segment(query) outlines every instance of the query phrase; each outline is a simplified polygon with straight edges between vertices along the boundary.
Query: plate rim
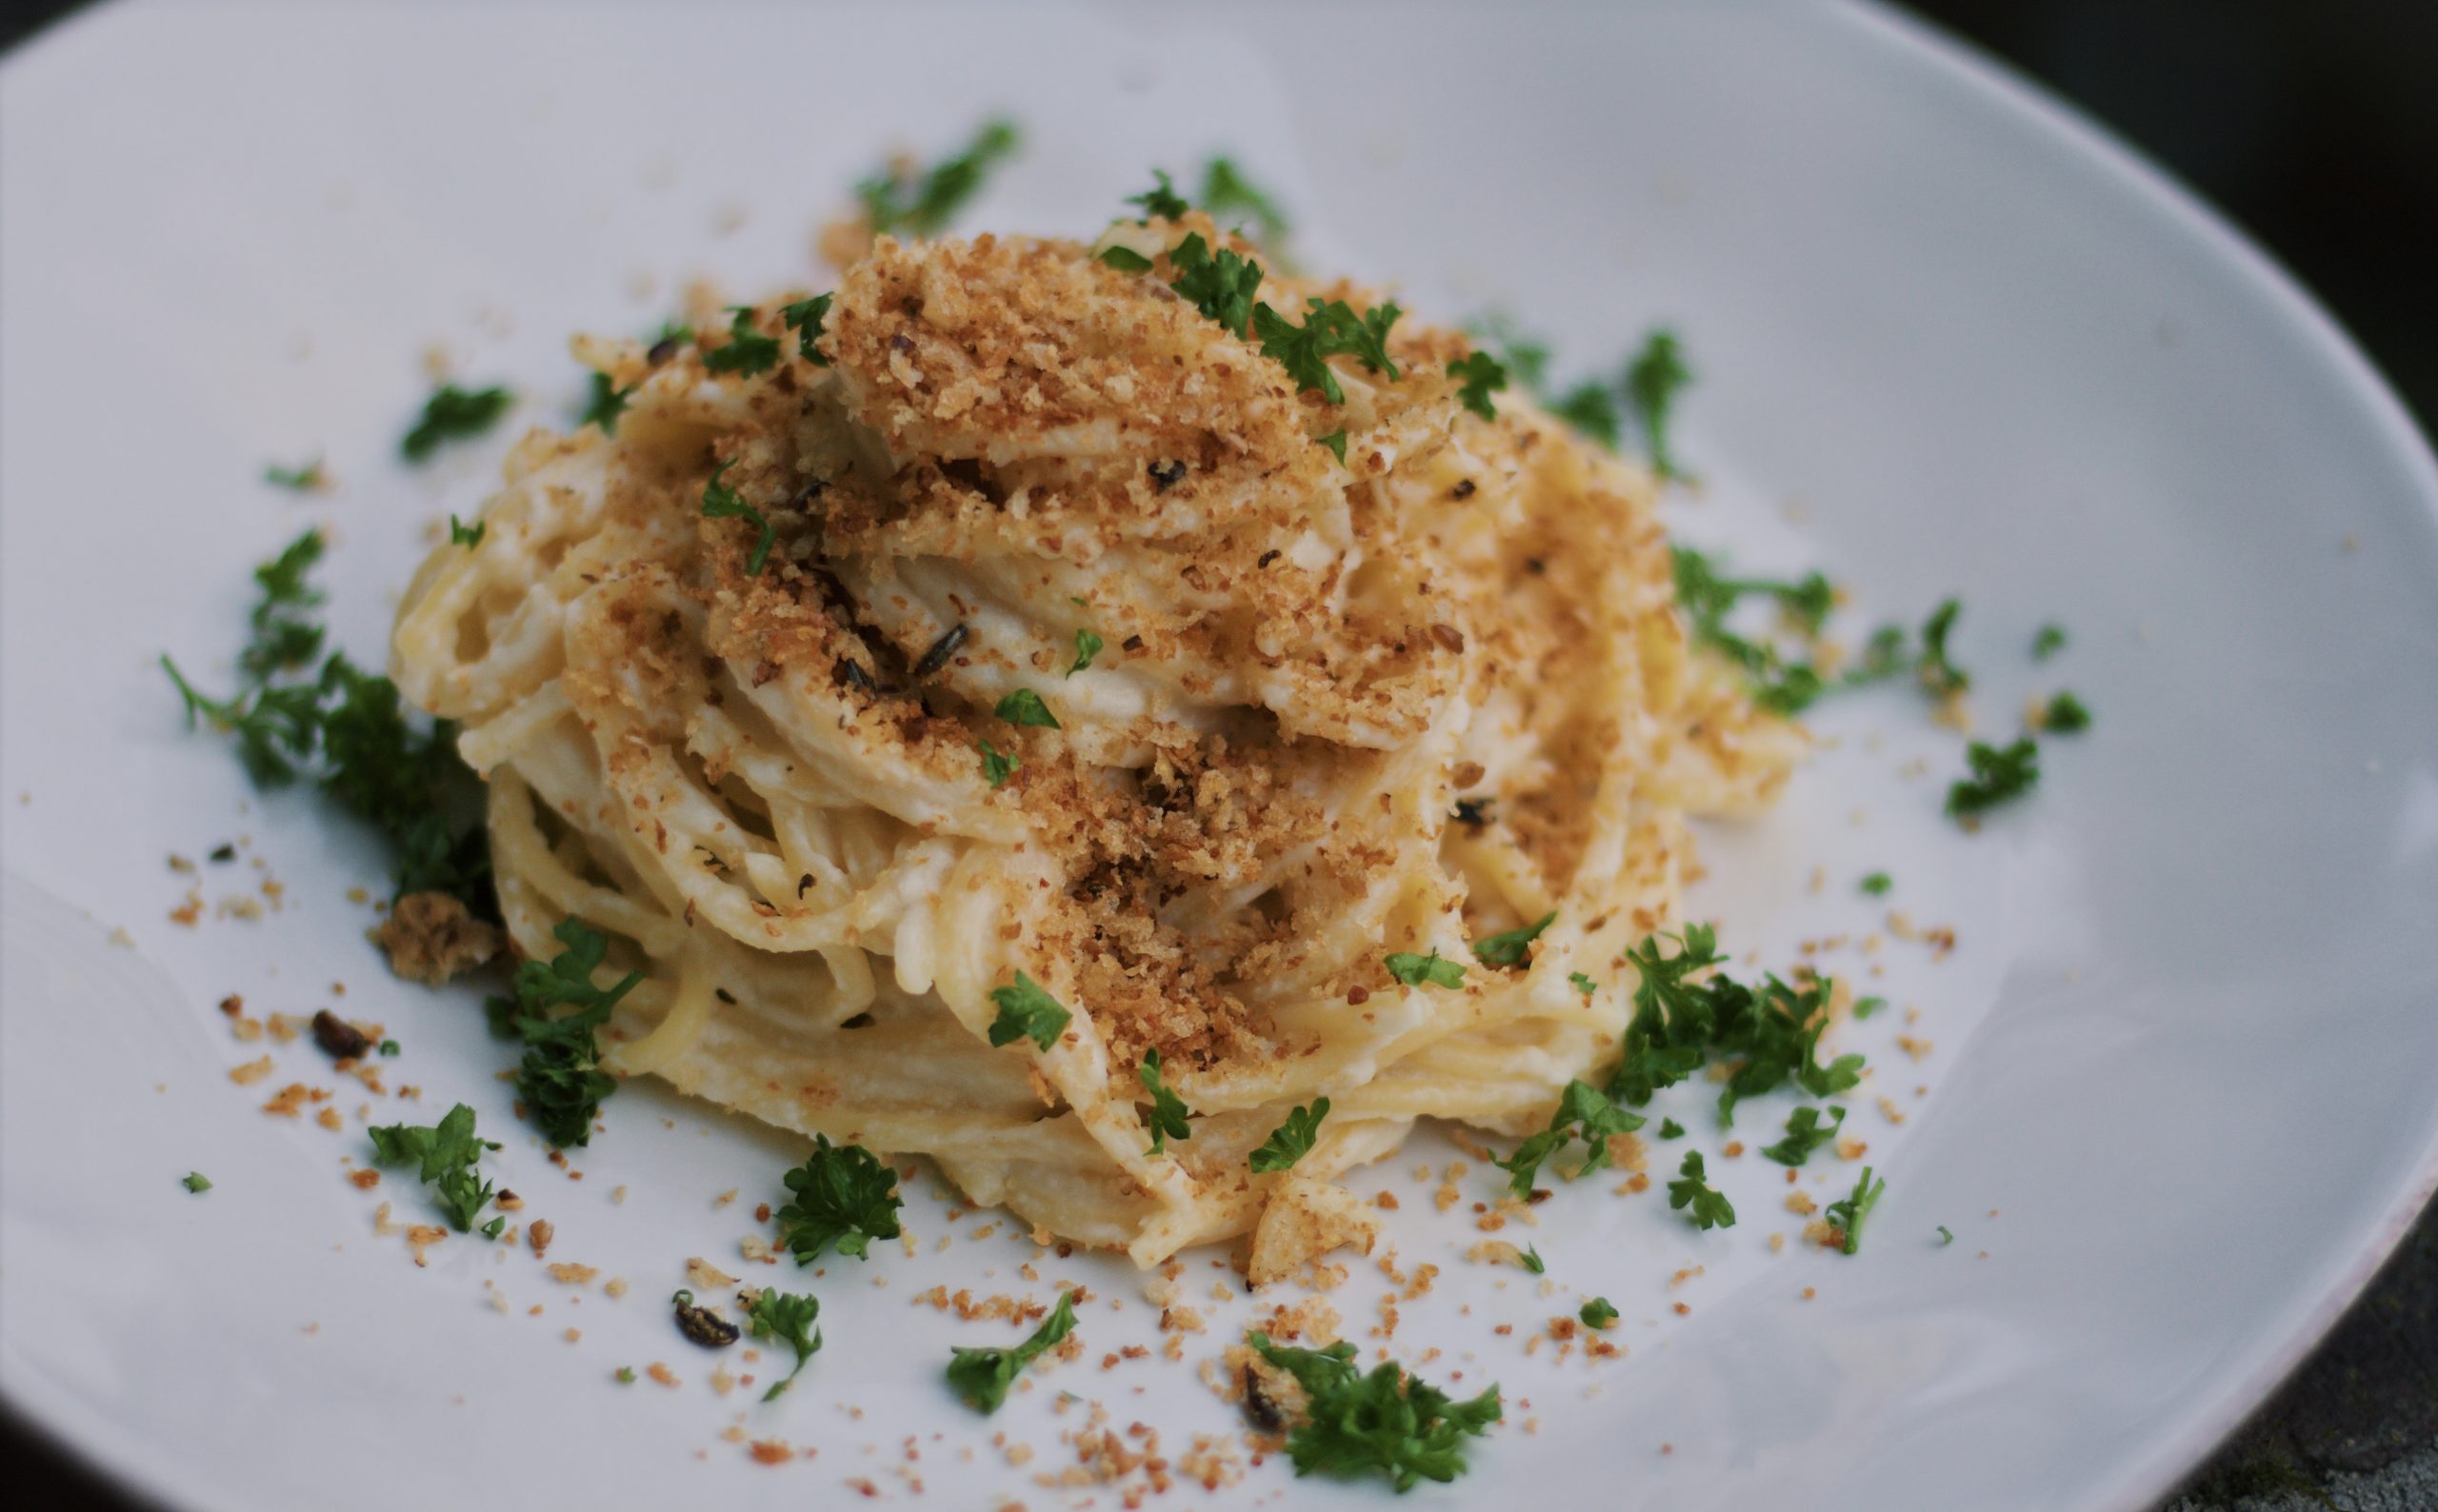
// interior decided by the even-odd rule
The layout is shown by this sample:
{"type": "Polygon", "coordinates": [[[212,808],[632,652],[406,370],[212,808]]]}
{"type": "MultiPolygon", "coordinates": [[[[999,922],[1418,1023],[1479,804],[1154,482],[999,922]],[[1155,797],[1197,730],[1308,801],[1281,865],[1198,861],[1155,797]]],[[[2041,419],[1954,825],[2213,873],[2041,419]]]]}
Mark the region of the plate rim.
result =
{"type": "MultiPolygon", "coordinates": [[[[2438,527],[2438,449],[2374,361],[2292,269],[2179,176],[2075,103],[1992,52],[1890,0],[1830,0],[1821,14],[1865,46],[1902,57],[1904,66],[1947,80],[1976,104],[2028,129],[2081,169],[2154,210],[2193,254],[2230,271],[2262,316],[2296,334],[2350,405],[2366,417],[2385,452],[2438,527]]],[[[2159,1503],[2223,1445],[2298,1369],[2355,1303],[2438,1196],[2438,1126],[2402,1182],[2380,1201],[2377,1219],[2334,1279],[2283,1323],[2254,1333],[2251,1363],[2224,1378],[2136,1459],[2119,1483],[2088,1504],[2097,1512],[2144,1512],[2159,1503]]],[[[124,1494],[167,1507],[232,1512],[255,1503],[240,1487],[196,1483],[191,1469],[149,1455],[142,1438],[71,1398],[18,1389],[31,1373],[18,1348],[0,1336],[0,1414],[43,1440],[64,1459],[124,1494]]],[[[163,8],[153,0],[97,0],[52,18],[0,53],[0,83],[88,29],[163,8]]],[[[1087,0],[1087,10],[1114,10],[1087,0]]]]}
{"type": "MultiPolygon", "coordinates": [[[[2085,166],[2163,212],[2198,250],[2233,270],[2255,297],[2296,330],[2367,414],[2438,526],[2438,439],[2425,432],[2375,362],[2293,270],[2177,174],[2065,96],[1990,52],[1888,0],[1834,0],[1838,17],[1868,41],[1948,73],[1994,109],[2010,113],[2085,166]]],[[[2405,1183],[2384,1204],[2372,1231],[2333,1284],[2316,1297],[2249,1367],[2225,1381],[2181,1433],[2168,1435],[2137,1461],[2118,1498],[2095,1503],[2108,1512],[2143,1512],[2159,1504],[2225,1444],[2300,1367],[2351,1308],[2438,1197],[2438,1130],[2434,1130],[2405,1183]]]]}

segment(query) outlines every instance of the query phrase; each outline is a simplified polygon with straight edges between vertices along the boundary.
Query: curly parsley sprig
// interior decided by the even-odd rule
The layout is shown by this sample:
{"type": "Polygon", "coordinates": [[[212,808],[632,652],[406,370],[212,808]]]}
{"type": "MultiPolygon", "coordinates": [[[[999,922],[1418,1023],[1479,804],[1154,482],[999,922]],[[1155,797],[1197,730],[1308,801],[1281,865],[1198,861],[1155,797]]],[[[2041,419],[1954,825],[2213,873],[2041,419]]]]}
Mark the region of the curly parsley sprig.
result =
{"type": "Polygon", "coordinates": [[[1366,1374],[1355,1369],[1355,1346],[1344,1341],[1320,1350],[1276,1345],[1265,1332],[1253,1331],[1247,1340],[1267,1363],[1289,1374],[1305,1391],[1305,1416],[1288,1431],[1287,1447],[1298,1476],[1317,1472],[1346,1479],[1374,1473],[1387,1477],[1398,1492],[1409,1491],[1420,1480],[1450,1482],[1469,1468],[1462,1440],[1482,1435],[1503,1413],[1497,1385],[1460,1402],[1386,1361],[1366,1374]]]}
{"type": "Polygon", "coordinates": [[[500,1144],[475,1137],[476,1115],[470,1105],[458,1103],[433,1126],[400,1124],[371,1127],[368,1130],[379,1165],[416,1164],[420,1180],[430,1184],[452,1226],[461,1233],[470,1231],[475,1218],[493,1196],[493,1184],[481,1180],[477,1166],[484,1151],[498,1149],[500,1144]]]}
{"type": "Polygon", "coordinates": [[[861,1259],[868,1258],[871,1241],[892,1239],[900,1235],[895,1172],[865,1148],[855,1144],[832,1145],[825,1135],[816,1135],[816,1146],[802,1166],[787,1172],[783,1183],[797,1196],[775,1215],[783,1238],[800,1265],[809,1265],[829,1248],[861,1259]]]}
{"type": "Polygon", "coordinates": [[[601,1104],[616,1088],[615,1079],[600,1069],[596,1031],[606,1025],[615,1005],[642,981],[645,973],[635,969],[607,989],[594,985],[593,973],[606,961],[607,939],[577,918],[563,919],[552,933],[567,947],[548,964],[532,959],[520,963],[514,977],[515,1000],[493,999],[488,1007],[495,1022],[504,1022],[527,1046],[515,1083],[526,1115],[553,1146],[587,1145],[601,1104]],[[551,1009],[572,1005],[577,1012],[551,1018],[551,1009]]]}

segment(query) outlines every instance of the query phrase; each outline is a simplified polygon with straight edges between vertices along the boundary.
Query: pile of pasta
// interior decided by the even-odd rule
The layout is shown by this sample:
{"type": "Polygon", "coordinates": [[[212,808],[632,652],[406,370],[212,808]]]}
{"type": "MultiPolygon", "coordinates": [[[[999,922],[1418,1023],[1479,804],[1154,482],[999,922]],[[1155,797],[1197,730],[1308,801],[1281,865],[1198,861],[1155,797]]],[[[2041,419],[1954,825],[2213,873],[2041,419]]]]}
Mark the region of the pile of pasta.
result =
{"type": "MultiPolygon", "coordinates": [[[[1564,1084],[1615,1058],[1633,984],[1625,950],[1670,922],[1689,857],[1686,815],[1750,813],[1784,783],[1802,737],[1751,706],[1727,670],[1688,654],[1649,476],[1584,442],[1510,389],[1484,418],[1447,369],[1469,339],[1407,319],[1390,329],[1387,367],[1332,357],[1338,403],[1172,289],[1180,242],[1259,256],[1196,214],[1115,225],[1099,244],[1009,238],[877,244],[843,274],[826,312],[777,300],[690,345],[579,338],[576,353],[628,399],[611,423],[521,441],[473,544],[438,547],[415,576],[395,627],[391,674],[414,704],[462,726],[461,752],[489,782],[489,825],[503,915],[520,951],[547,959],[570,916],[610,937],[612,970],[646,973],[612,1023],[606,1061],[791,1130],[929,1159],[966,1193],[1069,1242],[1125,1248],[1142,1265],[1271,1220],[1309,1235],[1316,1189],[1391,1150],[1427,1115],[1509,1135],[1540,1126],[1564,1084]],[[990,1042],[997,999],[1022,974],[1072,1015],[1051,1044],[990,1042]],[[1291,1173],[1253,1172],[1248,1157],[1298,1106],[1329,1109],[1291,1173]],[[1141,1067],[1150,1056],[1190,1113],[1187,1138],[1152,1139],[1141,1067]],[[1548,919],[1511,965],[1475,960],[1473,943],[1548,919]],[[1390,955],[1451,963],[1407,981],[1390,955]],[[775,342],[775,355],[719,354],[737,338],[775,342]]],[[[1296,313],[1313,297],[1375,308],[1366,289],[1270,277],[1258,297],[1296,313]]]]}

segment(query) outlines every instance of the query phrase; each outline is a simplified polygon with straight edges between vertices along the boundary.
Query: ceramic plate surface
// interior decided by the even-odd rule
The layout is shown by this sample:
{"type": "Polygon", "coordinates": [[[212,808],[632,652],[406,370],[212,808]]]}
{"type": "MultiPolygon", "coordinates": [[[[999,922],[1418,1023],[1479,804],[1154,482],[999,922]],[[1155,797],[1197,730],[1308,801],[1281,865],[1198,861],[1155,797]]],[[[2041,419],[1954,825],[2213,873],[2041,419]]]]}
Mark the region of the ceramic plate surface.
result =
{"type": "MultiPolygon", "coordinates": [[[[1873,1064],[1851,1124],[1888,1187],[1855,1258],[1805,1246],[1778,1167],[1725,1154],[1701,1087],[1671,1099],[1743,1221],[1695,1234],[1652,1193],[1572,1186],[1500,1237],[1536,1244],[1549,1276],[1467,1262],[1493,1173],[1472,1170],[1446,1213],[1411,1170],[1456,1155],[1433,1136],[1357,1184],[1399,1193],[1394,1264],[1443,1268],[1392,1341],[1436,1381],[1504,1386],[1509,1420],[1429,1502],[1659,1507],[2138,1508],[2209,1446],[2330,1321],[2407,1224],[2438,1165],[2438,478],[2399,408],[2322,315],[2217,221],[2058,109],[1882,13],[1836,6],[1688,4],[1522,9],[103,6],[0,63],[0,799],[5,799],[5,1011],[0,1013],[0,1374],[10,1400],[118,1476],[182,1508],[807,1506],[849,1497],[949,1506],[1118,1504],[1129,1486],[1052,1486],[1094,1413],[1158,1430],[1179,1505],[1385,1503],[1384,1488],[1297,1483],[1275,1459],[1209,1492],[1183,1466],[1237,1421],[1195,1372],[1258,1313],[1216,1254],[1188,1255],[1179,1289],[1208,1323],[1169,1364],[1141,1280],[1117,1262],[1051,1256],[913,1181],[910,1247],[800,1278],[740,1253],[795,1144],[638,1084],[610,1102],[608,1133],[562,1171],[516,1123],[473,997],[394,983],[362,938],[383,861],[304,794],[254,795],[215,741],[182,730],[156,652],[226,683],[255,564],[310,523],[329,527],[332,633],[368,663],[434,521],[478,506],[514,427],[413,472],[393,460],[436,344],[464,379],[514,385],[520,423],[563,423],[581,400],[568,332],[648,330],[697,275],[743,295],[812,283],[811,238],[888,149],[939,151],[994,109],[1022,122],[1028,145],[960,224],[1089,235],[1161,165],[1229,149],[1289,201],[1309,264],[1398,282],[1408,307],[1448,320],[1496,308],[1558,339],[1563,376],[1609,368],[1656,320],[1682,329],[1700,373],[1679,443],[1709,486],[1670,507],[1675,528],[1757,569],[1826,567],[1860,627],[1957,595],[1983,731],[2010,734],[2026,698],[2069,685],[2098,716],[2088,736],[2049,742],[2040,793],[1968,837],[1937,814],[1963,744],[1898,687],[1823,706],[1820,752],[1765,823],[1704,832],[1710,875],[1690,901],[1742,962],[1818,961],[1892,1005],[1838,1039],[1873,1064]],[[427,1121],[461,1098],[507,1143],[492,1162],[590,1280],[559,1282],[529,1253],[452,1237],[420,1269],[373,1216],[429,1217],[410,1183],[348,1184],[364,1119],[427,1121]],[[765,1406],[671,1329],[666,1303],[690,1258],[821,1294],[827,1344],[791,1398],[765,1406]],[[981,1421],[940,1383],[949,1347],[1017,1337],[916,1302],[932,1285],[1045,1295],[1083,1281],[1085,1351],[981,1421]],[[235,992],[253,1015],[337,1006],[402,1042],[378,1098],[297,1045],[237,1044],[216,1004],[235,992]],[[1624,1359],[1595,1362],[1529,1339],[1596,1293],[1619,1306],[1624,1359]],[[335,1089],[342,1132],[257,1111],[289,1081],[335,1089]],[[258,483],[263,464],[325,455],[339,487],[303,499],[258,483]],[[2027,645],[2051,620],[2072,645],[2036,666],[2027,645]],[[227,1072],[268,1051],[274,1078],[239,1087],[227,1072]],[[661,1361],[681,1384],[614,1382],[661,1361]]],[[[1368,1352],[1389,1278],[1366,1261],[1327,1299],[1368,1352]]],[[[1859,1168],[1822,1155],[1792,1190],[1830,1201],[1859,1168]]],[[[1739,1136],[1770,1138],[1785,1099],[1746,1108],[1739,1136]]]]}

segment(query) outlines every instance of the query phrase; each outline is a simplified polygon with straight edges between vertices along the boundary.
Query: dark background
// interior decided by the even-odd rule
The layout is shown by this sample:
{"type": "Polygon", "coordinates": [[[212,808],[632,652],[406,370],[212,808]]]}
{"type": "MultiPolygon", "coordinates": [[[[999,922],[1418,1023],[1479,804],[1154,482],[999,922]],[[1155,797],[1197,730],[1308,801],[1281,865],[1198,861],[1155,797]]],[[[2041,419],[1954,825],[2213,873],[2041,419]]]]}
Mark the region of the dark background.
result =
{"type": "MultiPolygon", "coordinates": [[[[2113,129],[2230,216],[2311,288],[2370,354],[2429,432],[2438,432],[2438,0],[1912,0],[1905,7],[1997,55],[2113,129]]],[[[2250,1496],[2331,1507],[2364,1489],[2346,1478],[2438,1446],[2438,1211],[2432,1210],[2362,1301],[2290,1382],[2188,1487],[2190,1506],[2218,1507],[2250,1496]]],[[[0,1420],[0,1481],[51,1512],[125,1512],[128,1503],[12,1424],[0,1420]]],[[[0,0],[0,48],[76,7],[55,0],[0,0]]],[[[2264,1221],[2274,1221],[2273,1194],[2263,1193],[2264,1221]]]]}

